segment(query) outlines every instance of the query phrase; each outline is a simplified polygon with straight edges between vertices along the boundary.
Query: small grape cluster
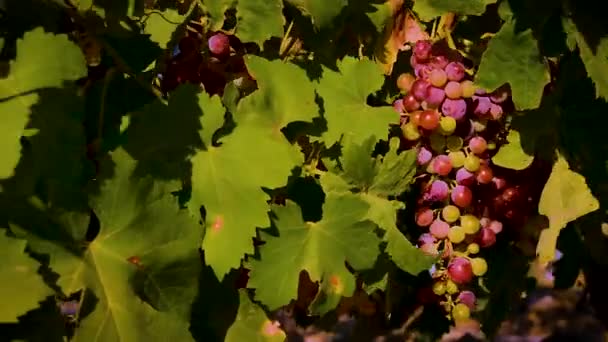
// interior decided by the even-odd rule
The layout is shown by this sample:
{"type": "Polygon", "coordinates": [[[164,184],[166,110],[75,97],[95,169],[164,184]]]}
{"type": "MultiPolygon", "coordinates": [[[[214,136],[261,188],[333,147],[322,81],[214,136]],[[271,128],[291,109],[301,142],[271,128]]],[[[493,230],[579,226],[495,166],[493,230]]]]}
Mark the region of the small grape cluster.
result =
{"type": "Polygon", "coordinates": [[[424,230],[418,241],[418,246],[425,254],[441,256],[431,271],[433,280],[432,291],[441,298],[441,303],[453,320],[467,319],[476,307],[475,287],[472,282],[475,277],[482,277],[489,270],[486,260],[480,256],[482,249],[494,245],[497,236],[503,229],[503,221],[492,217],[493,207],[475,198],[474,192],[483,192],[483,188],[491,188],[493,192],[505,190],[505,179],[495,176],[490,158],[497,147],[498,135],[503,124],[503,114],[509,110],[510,92],[506,85],[489,94],[474,85],[460,56],[425,39],[414,44],[410,61],[415,74],[405,73],[398,76],[397,85],[405,96],[396,100],[392,106],[401,114],[401,131],[406,143],[417,146],[418,154],[417,160],[422,189],[416,212],[416,224],[424,230]]]}
{"type": "Polygon", "coordinates": [[[222,94],[227,83],[234,80],[238,88],[255,87],[255,82],[248,72],[243,58],[244,52],[244,46],[235,36],[226,34],[222,32],[210,32],[204,35],[192,27],[179,41],[172,53],[163,73],[159,75],[161,90],[165,93],[172,91],[180,84],[189,83],[200,85],[209,95],[222,94]]]}

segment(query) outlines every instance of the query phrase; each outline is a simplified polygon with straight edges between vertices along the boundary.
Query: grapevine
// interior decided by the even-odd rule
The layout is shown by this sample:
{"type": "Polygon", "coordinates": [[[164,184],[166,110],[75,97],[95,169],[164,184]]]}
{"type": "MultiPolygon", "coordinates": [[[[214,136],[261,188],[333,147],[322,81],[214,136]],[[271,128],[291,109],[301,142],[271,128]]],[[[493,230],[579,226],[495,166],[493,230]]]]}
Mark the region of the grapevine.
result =
{"type": "Polygon", "coordinates": [[[605,138],[608,107],[608,35],[598,5],[572,1],[464,0],[309,1],[295,0],[156,0],[138,1],[8,0],[0,2],[0,299],[0,336],[8,341],[406,341],[604,340],[608,325],[605,285],[608,217],[608,144],[605,138]]]}

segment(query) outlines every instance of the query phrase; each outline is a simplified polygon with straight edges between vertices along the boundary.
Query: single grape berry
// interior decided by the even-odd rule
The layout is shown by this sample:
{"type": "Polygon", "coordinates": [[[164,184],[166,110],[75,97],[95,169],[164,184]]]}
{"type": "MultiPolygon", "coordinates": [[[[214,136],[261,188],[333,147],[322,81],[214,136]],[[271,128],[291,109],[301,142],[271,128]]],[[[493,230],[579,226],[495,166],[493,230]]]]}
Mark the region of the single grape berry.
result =
{"type": "Polygon", "coordinates": [[[449,188],[448,184],[444,181],[440,180],[434,180],[428,190],[428,191],[425,195],[425,200],[430,201],[442,201],[447,199],[449,192],[449,188]]]}
{"type": "Polygon", "coordinates": [[[470,310],[465,304],[459,303],[452,308],[451,315],[453,320],[456,321],[465,321],[469,319],[470,317],[470,310]]]}
{"type": "Polygon", "coordinates": [[[481,230],[477,240],[479,244],[481,247],[486,248],[492,246],[496,241],[496,233],[492,230],[489,228],[481,228],[481,230]]]}
{"type": "Polygon", "coordinates": [[[432,158],[432,152],[427,149],[427,148],[423,146],[418,150],[417,161],[419,165],[424,165],[430,162],[432,158]]]}
{"type": "Polygon", "coordinates": [[[439,219],[436,219],[431,225],[429,229],[430,233],[435,237],[438,239],[443,239],[447,237],[449,232],[450,228],[449,224],[439,219]]]}
{"type": "Polygon", "coordinates": [[[463,64],[458,62],[450,62],[445,68],[446,73],[449,81],[459,81],[463,79],[465,74],[465,69],[463,64]]]}
{"type": "Polygon", "coordinates": [[[420,104],[412,94],[407,94],[409,95],[404,96],[402,100],[401,99],[404,111],[409,113],[417,110],[420,108],[420,104]]]}
{"type": "Polygon", "coordinates": [[[480,167],[476,174],[476,180],[481,184],[487,184],[491,183],[493,178],[493,174],[492,170],[489,166],[483,165],[484,166],[480,166],[480,167]]]}
{"type": "Polygon", "coordinates": [[[459,208],[453,205],[446,205],[442,210],[442,216],[445,221],[449,223],[453,223],[457,221],[460,216],[460,212],[459,208]]]}
{"type": "Polygon", "coordinates": [[[480,229],[480,223],[478,218],[472,215],[468,214],[460,216],[460,225],[467,234],[473,234],[477,233],[480,229]]]}
{"type": "Polygon", "coordinates": [[[448,233],[448,238],[452,243],[457,244],[461,242],[466,238],[466,234],[462,228],[462,227],[458,226],[455,226],[451,227],[448,233]]]}
{"type": "Polygon", "coordinates": [[[485,139],[483,137],[479,136],[474,136],[476,137],[471,138],[469,142],[468,146],[472,153],[477,154],[481,154],[485,152],[487,148],[487,143],[485,139]]]}
{"type": "Polygon", "coordinates": [[[456,129],[457,125],[456,121],[454,118],[447,116],[443,116],[440,120],[439,128],[440,130],[440,134],[445,135],[449,135],[453,134],[456,129]]]}
{"type": "Polygon", "coordinates": [[[453,99],[458,99],[462,97],[462,91],[461,86],[459,82],[451,81],[449,81],[445,86],[445,93],[448,98],[453,99]]]}
{"type": "Polygon", "coordinates": [[[412,74],[408,73],[401,73],[397,79],[396,83],[398,88],[405,93],[410,91],[411,87],[415,80],[415,78],[412,74]]]}
{"type": "Polygon", "coordinates": [[[447,142],[446,140],[447,148],[451,151],[459,151],[463,146],[464,141],[461,137],[454,135],[447,137],[447,142]]]}
{"type": "MultiPolygon", "coordinates": [[[[429,137],[429,140],[431,149],[437,153],[442,153],[445,151],[446,145],[446,140],[445,136],[442,135],[437,132],[433,132],[429,137]]],[[[434,172],[434,168],[433,171],[431,172],[434,172]]]]}
{"type": "MultiPolygon", "coordinates": [[[[420,116],[422,112],[423,111],[417,111],[410,113],[409,118],[410,116],[410,123],[411,121],[414,125],[419,126],[420,120],[420,116]]],[[[405,105],[405,102],[404,103],[405,105]]]]}
{"type": "Polygon", "coordinates": [[[419,248],[423,253],[427,255],[434,256],[438,255],[439,253],[436,246],[433,244],[424,244],[419,247],[419,248]]]}
{"type": "Polygon", "coordinates": [[[476,297],[475,295],[472,291],[466,290],[460,293],[457,299],[459,303],[461,303],[467,306],[470,310],[474,310],[476,307],[476,297]]]}
{"type": "Polygon", "coordinates": [[[429,63],[433,68],[438,69],[444,69],[450,61],[443,55],[437,55],[439,56],[434,56],[430,59],[429,63]]]}
{"type": "Polygon", "coordinates": [[[467,252],[470,254],[475,254],[479,253],[480,249],[480,246],[476,243],[470,243],[467,247],[467,252]]]}
{"type": "Polygon", "coordinates": [[[208,47],[211,53],[217,55],[227,55],[230,51],[230,46],[229,37],[223,33],[219,33],[215,34],[208,39],[208,47]]]}
{"type": "Polygon", "coordinates": [[[488,268],[488,266],[485,260],[485,259],[477,257],[470,260],[473,274],[477,276],[482,276],[487,272],[488,268]]]}
{"type": "Polygon", "coordinates": [[[445,282],[439,281],[434,283],[432,288],[433,292],[434,293],[439,296],[445,294],[446,290],[446,286],[445,282]]]}
{"type": "Polygon", "coordinates": [[[419,125],[425,129],[428,130],[432,130],[436,129],[439,125],[440,116],[438,112],[434,110],[425,110],[420,114],[419,125]]]}
{"type": "Polygon", "coordinates": [[[472,185],[474,181],[475,177],[475,175],[467,170],[463,167],[463,168],[458,169],[456,173],[456,180],[458,184],[463,185],[472,185]]]}
{"type": "Polygon", "coordinates": [[[436,239],[429,233],[422,233],[418,240],[419,244],[432,244],[436,242],[436,239]]]}
{"type": "Polygon", "coordinates": [[[451,199],[453,203],[457,206],[461,208],[465,208],[469,206],[472,201],[472,194],[471,190],[467,187],[462,185],[459,185],[453,188],[451,194],[451,199]]]}
{"type": "Polygon", "coordinates": [[[464,161],[466,157],[464,153],[465,152],[459,151],[455,152],[449,152],[448,156],[450,159],[454,168],[459,168],[463,166],[464,165],[464,161]]]}
{"type": "Polygon", "coordinates": [[[471,172],[476,172],[479,168],[481,163],[480,159],[477,156],[470,154],[466,157],[464,164],[464,168],[471,172]]]}
{"type": "Polygon", "coordinates": [[[416,224],[421,227],[426,227],[430,225],[433,222],[434,218],[434,214],[432,210],[428,208],[424,208],[420,210],[419,210],[416,216],[416,224]]]}
{"type": "Polygon", "coordinates": [[[435,108],[439,107],[444,100],[445,98],[445,93],[443,89],[432,86],[428,88],[427,89],[427,93],[428,92],[425,100],[427,109],[431,108],[435,108]]]}
{"type": "Polygon", "coordinates": [[[469,80],[465,80],[461,82],[462,96],[462,97],[467,98],[471,98],[475,93],[475,87],[472,81],[469,80]]]}
{"type": "Polygon", "coordinates": [[[415,56],[416,61],[419,62],[423,62],[429,59],[431,55],[432,44],[431,41],[427,40],[418,40],[414,46],[413,51],[413,56],[415,56]]]}
{"type": "Polygon", "coordinates": [[[419,64],[414,67],[414,72],[416,77],[420,79],[423,79],[428,80],[431,72],[433,70],[432,67],[426,64],[419,64]]]}
{"type": "Polygon", "coordinates": [[[449,263],[448,268],[448,274],[451,280],[458,284],[465,284],[471,281],[473,276],[471,263],[467,258],[461,257],[456,257],[449,263]]]}
{"type": "Polygon", "coordinates": [[[460,120],[464,118],[466,113],[467,108],[466,101],[462,99],[454,99],[446,98],[442,104],[441,110],[444,115],[452,117],[457,120],[460,120]]]}
{"type": "Polygon", "coordinates": [[[451,280],[448,279],[446,282],[446,292],[451,295],[458,293],[459,290],[458,285],[451,280]]]}
{"type": "Polygon", "coordinates": [[[489,113],[492,104],[488,97],[482,96],[473,96],[473,113],[479,116],[483,116],[489,113]]]}
{"type": "Polygon", "coordinates": [[[446,84],[447,80],[447,76],[444,70],[442,69],[436,68],[431,71],[431,72],[429,76],[429,80],[433,86],[441,88],[442,87],[446,84]]]}
{"type": "Polygon", "coordinates": [[[503,224],[499,221],[495,220],[491,220],[487,226],[487,228],[494,232],[496,234],[500,233],[501,232],[503,228],[503,224]]]}
{"type": "Polygon", "coordinates": [[[402,99],[399,99],[393,102],[393,107],[396,112],[400,114],[405,112],[404,104],[402,99]]]}
{"type": "Polygon", "coordinates": [[[502,117],[503,113],[503,109],[500,105],[492,104],[489,111],[491,116],[493,120],[498,120],[502,117]]]}
{"type": "Polygon", "coordinates": [[[410,92],[418,101],[423,101],[425,100],[427,95],[428,89],[431,85],[428,81],[421,79],[417,79],[412,85],[410,92]]]}
{"type": "Polygon", "coordinates": [[[414,141],[418,140],[421,136],[416,125],[412,122],[409,122],[401,126],[401,128],[403,135],[407,140],[414,141]]]}
{"type": "Polygon", "coordinates": [[[435,173],[441,176],[446,176],[451,172],[452,168],[452,166],[450,158],[446,155],[440,155],[433,159],[433,168],[435,173]]]}

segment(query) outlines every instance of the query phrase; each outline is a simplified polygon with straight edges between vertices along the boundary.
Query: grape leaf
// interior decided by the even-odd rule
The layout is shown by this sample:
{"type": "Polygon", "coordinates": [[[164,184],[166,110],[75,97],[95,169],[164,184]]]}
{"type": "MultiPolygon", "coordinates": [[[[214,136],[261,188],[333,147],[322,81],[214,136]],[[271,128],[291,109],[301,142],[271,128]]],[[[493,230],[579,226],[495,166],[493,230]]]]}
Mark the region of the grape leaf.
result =
{"type": "Polygon", "coordinates": [[[224,15],[227,10],[234,7],[238,0],[204,0],[202,4],[206,11],[211,25],[211,29],[214,31],[221,29],[224,23],[224,15]]]}
{"type": "Polygon", "coordinates": [[[184,15],[180,15],[177,10],[172,9],[168,9],[161,12],[151,12],[145,22],[144,29],[144,33],[149,34],[151,40],[157,43],[163,49],[165,49],[178,25],[182,24],[186,17],[184,15]]]}
{"type": "Polygon", "coordinates": [[[21,155],[21,144],[20,140],[30,115],[30,107],[38,101],[38,94],[29,94],[9,99],[0,103],[0,115],[2,118],[0,125],[0,144],[2,147],[2,153],[0,156],[0,179],[7,178],[13,176],[14,170],[18,163],[21,155]]]}
{"type": "Polygon", "coordinates": [[[314,87],[303,69],[291,63],[286,63],[280,60],[271,61],[252,55],[245,57],[248,72],[257,80],[258,90],[240,101],[236,115],[236,119],[243,123],[249,120],[256,121],[267,121],[269,126],[273,126],[278,130],[291,122],[298,121],[312,121],[314,117],[318,116],[318,108],[315,102],[314,87]]]}
{"type": "Polygon", "coordinates": [[[38,272],[40,264],[26,254],[25,250],[27,242],[24,240],[14,238],[7,236],[5,229],[0,229],[0,257],[2,257],[2,266],[0,266],[0,273],[2,276],[2,281],[0,287],[1,298],[3,303],[0,309],[0,322],[5,323],[14,323],[18,322],[18,317],[33,309],[37,308],[39,304],[44,298],[53,294],[52,290],[46,286],[38,272]]]}
{"type": "Polygon", "coordinates": [[[506,168],[517,170],[522,170],[531,165],[534,159],[534,155],[527,154],[524,150],[520,138],[520,133],[516,130],[510,129],[507,138],[507,143],[501,146],[497,153],[492,158],[492,162],[496,165],[506,168]]]}
{"type": "Polygon", "coordinates": [[[450,12],[462,15],[481,15],[486,11],[486,6],[497,2],[497,0],[416,0],[414,3],[413,10],[422,21],[430,21],[435,18],[450,12]]]}
{"type": "MultiPolygon", "coordinates": [[[[335,298],[341,296],[351,296],[354,289],[354,276],[345,268],[345,260],[352,267],[358,270],[372,267],[379,253],[379,239],[374,232],[375,225],[365,218],[369,208],[368,204],[356,195],[328,193],[323,207],[323,219],[318,222],[304,222],[300,206],[288,200],[285,206],[273,206],[273,221],[278,230],[278,238],[262,231],[262,237],[266,242],[260,249],[261,260],[251,260],[249,265],[251,269],[248,287],[256,289],[255,297],[272,310],[288,303],[297,296],[300,271],[306,271],[312,281],[320,281],[329,302],[337,303],[335,298]]],[[[328,306],[319,305],[319,309],[328,309],[328,306]]]]}
{"type": "Polygon", "coordinates": [[[380,89],[384,81],[382,71],[379,65],[369,60],[360,60],[350,57],[346,57],[338,64],[339,72],[334,71],[324,68],[323,75],[316,88],[322,98],[325,112],[324,116],[327,121],[327,129],[322,138],[328,147],[341,139],[342,134],[351,134],[356,143],[372,135],[383,137],[388,135],[388,125],[399,121],[399,115],[390,106],[374,107],[367,105],[367,98],[369,94],[380,89]]]}
{"type": "Polygon", "coordinates": [[[589,189],[583,176],[575,172],[570,169],[567,161],[561,154],[554,165],[550,176],[543,190],[539,203],[539,213],[548,217],[549,221],[549,227],[541,231],[537,247],[537,252],[541,263],[552,261],[555,257],[556,243],[560,232],[568,223],[573,221],[580,217],[599,209],[599,202],[593,195],[589,189]]]}
{"type": "Polygon", "coordinates": [[[250,300],[246,290],[242,289],[239,292],[239,298],[240,302],[237,317],[226,333],[225,342],[240,342],[244,341],[261,342],[283,342],[286,337],[285,333],[279,327],[269,320],[263,310],[250,300]]]}
{"type": "Polygon", "coordinates": [[[255,42],[263,49],[263,42],[272,37],[283,37],[283,27],[285,23],[285,19],[282,14],[283,6],[282,0],[266,0],[264,1],[238,1],[237,7],[237,21],[236,34],[243,42],[255,42]]]}
{"type": "MultiPolygon", "coordinates": [[[[250,100],[248,104],[239,104],[239,108],[235,116],[236,128],[227,136],[220,139],[220,146],[212,146],[205,141],[207,149],[197,151],[192,157],[192,195],[188,205],[193,214],[197,215],[202,205],[205,209],[206,233],[203,242],[206,263],[212,267],[218,279],[223,279],[230,269],[238,267],[243,256],[254,252],[252,238],[256,232],[256,227],[265,227],[269,225],[267,195],[261,187],[274,188],[284,185],[293,168],[302,163],[302,156],[295,147],[290,144],[280,131],[282,127],[270,125],[262,119],[268,104],[263,101],[250,100]],[[237,119],[243,117],[247,118],[242,122],[237,119]],[[247,175],[241,175],[245,170],[247,175]]],[[[206,139],[223,124],[224,110],[218,97],[201,101],[201,108],[207,108],[201,120],[203,128],[200,136],[206,139]],[[216,126],[205,125],[205,121],[215,122],[216,126]]],[[[261,90],[249,96],[265,96],[265,91],[261,90]]]]}
{"type": "Polygon", "coordinates": [[[567,35],[568,43],[569,47],[573,50],[575,46],[578,46],[582,60],[589,76],[594,83],[597,97],[601,97],[608,101],[608,75],[605,70],[608,70],[608,37],[604,37],[600,38],[597,47],[593,49],[590,47],[582,33],[578,31],[575,23],[569,18],[562,18],[564,30],[567,35]]]}
{"type": "Polygon", "coordinates": [[[287,0],[287,1],[301,10],[305,14],[310,16],[314,25],[318,28],[323,28],[331,25],[335,17],[339,15],[343,8],[348,4],[348,0],[287,0]]]}
{"type": "Polygon", "coordinates": [[[413,180],[416,169],[416,150],[410,150],[397,154],[399,142],[396,138],[390,140],[390,149],[386,155],[375,159],[371,157],[375,144],[376,138],[372,136],[361,144],[354,143],[347,137],[342,155],[342,170],[325,173],[321,178],[321,185],[326,193],[336,192],[341,193],[355,189],[358,196],[369,204],[369,210],[365,218],[370,220],[386,231],[383,239],[387,242],[387,252],[398,267],[405,271],[415,275],[429,268],[434,262],[434,258],[426,256],[418,249],[409,242],[396,225],[396,219],[397,211],[404,208],[404,203],[394,200],[389,200],[387,196],[396,196],[406,191],[413,180]]]}
{"type": "Polygon", "coordinates": [[[42,88],[62,86],[63,81],[75,80],[86,75],[87,71],[85,59],[79,47],[69,40],[66,34],[57,35],[44,32],[43,28],[37,28],[27,32],[18,40],[16,45],[17,57],[10,65],[10,72],[7,78],[0,79],[0,99],[14,96],[42,88]]]}
{"type": "Polygon", "coordinates": [[[532,30],[528,29],[522,32],[516,32],[516,21],[512,19],[505,22],[501,28],[490,41],[486,50],[483,54],[475,82],[481,87],[491,91],[508,82],[511,88],[513,101],[517,110],[533,109],[539,107],[545,86],[550,80],[549,73],[540,53],[536,39],[533,37],[532,30]]]}

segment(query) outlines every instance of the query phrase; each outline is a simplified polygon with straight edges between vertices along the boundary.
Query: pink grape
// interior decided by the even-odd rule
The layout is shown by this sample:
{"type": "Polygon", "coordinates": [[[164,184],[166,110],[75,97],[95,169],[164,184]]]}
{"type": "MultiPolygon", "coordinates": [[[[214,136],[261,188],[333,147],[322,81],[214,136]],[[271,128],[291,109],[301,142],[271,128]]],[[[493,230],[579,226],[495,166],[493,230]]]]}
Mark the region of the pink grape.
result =
{"type": "Polygon", "coordinates": [[[473,110],[476,115],[481,116],[488,114],[489,111],[492,104],[488,97],[480,96],[473,96],[473,110]]]}
{"type": "Polygon", "coordinates": [[[417,41],[413,49],[413,54],[415,57],[416,61],[421,62],[423,62],[429,59],[431,54],[432,45],[431,41],[427,40],[420,40],[418,41],[417,41]]]}
{"type": "Polygon", "coordinates": [[[448,274],[451,280],[458,284],[465,284],[471,281],[473,277],[472,268],[470,261],[466,258],[462,257],[456,257],[449,263],[448,270],[448,274]]]}
{"type": "Polygon", "coordinates": [[[438,239],[442,239],[446,238],[449,232],[450,227],[448,223],[445,222],[440,219],[436,219],[431,225],[429,230],[432,235],[438,239]]]}
{"type": "Polygon", "coordinates": [[[410,64],[412,68],[414,68],[419,64],[420,64],[416,59],[415,55],[413,53],[410,57],[410,64]]]}
{"type": "Polygon", "coordinates": [[[458,184],[463,185],[469,185],[473,184],[475,177],[475,175],[463,167],[459,169],[458,169],[456,173],[456,180],[458,184]]]}
{"type": "Polygon", "coordinates": [[[414,69],[416,77],[420,79],[428,79],[432,71],[432,67],[426,64],[418,64],[414,69]]]}
{"type": "Polygon", "coordinates": [[[432,244],[436,242],[436,239],[432,234],[428,233],[424,233],[419,237],[418,242],[421,244],[419,245],[428,244],[432,244]]]}
{"type": "Polygon", "coordinates": [[[458,298],[459,302],[465,304],[471,310],[475,310],[476,306],[476,297],[475,295],[472,291],[466,290],[459,293],[458,298]]]}
{"type": "Polygon", "coordinates": [[[467,187],[462,185],[458,185],[452,189],[451,195],[451,199],[453,203],[457,206],[461,208],[466,208],[471,204],[472,200],[472,194],[471,190],[467,187]]]}
{"type": "Polygon", "coordinates": [[[436,108],[444,101],[445,97],[445,93],[443,89],[432,86],[428,88],[426,100],[425,100],[427,104],[430,108],[436,108]]]}
{"type": "Polygon", "coordinates": [[[230,52],[230,46],[229,37],[223,33],[219,33],[215,34],[208,39],[208,45],[210,52],[216,55],[224,55],[230,52]]]}
{"type": "Polygon", "coordinates": [[[495,234],[499,234],[503,229],[503,224],[499,221],[495,220],[491,220],[487,226],[487,228],[494,232],[495,234]]]}
{"type": "Polygon", "coordinates": [[[427,81],[422,79],[418,79],[413,83],[410,91],[411,93],[417,100],[422,101],[426,99],[428,88],[430,87],[430,83],[427,81]]]}
{"type": "Polygon", "coordinates": [[[501,106],[499,106],[501,105],[491,104],[489,112],[493,120],[498,120],[502,117],[503,113],[503,110],[501,106]]]}
{"type": "Polygon", "coordinates": [[[475,95],[486,95],[487,93],[485,89],[481,88],[477,88],[475,91],[475,95]]]}
{"type": "Polygon", "coordinates": [[[507,183],[505,179],[504,178],[494,177],[492,180],[493,183],[497,190],[503,189],[506,185],[507,183]]]}
{"type": "Polygon", "coordinates": [[[442,69],[434,69],[430,72],[429,79],[429,80],[433,86],[438,87],[442,87],[446,84],[447,80],[447,76],[444,70],[442,69]]]}
{"type": "Polygon", "coordinates": [[[446,98],[443,103],[441,109],[444,115],[452,117],[457,120],[462,120],[465,116],[467,107],[466,105],[466,101],[462,99],[458,99],[454,100],[455,99],[446,98]]]}
{"type": "Polygon", "coordinates": [[[458,99],[462,97],[462,89],[459,82],[451,81],[449,81],[445,86],[445,92],[447,97],[451,99],[458,99]]]}
{"type": "Polygon", "coordinates": [[[451,172],[452,168],[452,163],[450,158],[446,155],[438,155],[433,161],[433,166],[434,172],[441,176],[446,176],[451,172]]]}
{"type": "Polygon", "coordinates": [[[471,151],[475,154],[481,154],[486,151],[487,147],[487,143],[485,139],[483,137],[479,136],[474,136],[476,137],[471,138],[468,145],[471,151]]]}
{"type": "Polygon", "coordinates": [[[435,180],[428,189],[428,191],[423,198],[428,201],[442,201],[447,199],[449,192],[449,188],[448,184],[444,181],[440,180],[435,180]]]}
{"type": "Polygon", "coordinates": [[[412,112],[418,110],[420,106],[420,104],[417,100],[412,94],[407,94],[409,95],[404,96],[402,100],[402,102],[404,110],[408,112],[412,112]]]}
{"type": "Polygon", "coordinates": [[[433,222],[434,218],[434,214],[432,210],[428,208],[423,208],[418,211],[416,215],[416,224],[421,227],[425,227],[430,225],[433,222]]]}
{"type": "Polygon", "coordinates": [[[437,247],[433,244],[424,244],[419,247],[419,248],[424,254],[432,256],[436,256],[438,253],[437,247]]]}
{"type": "Polygon", "coordinates": [[[450,62],[445,68],[446,73],[449,81],[459,81],[463,79],[465,74],[465,69],[463,64],[458,62],[450,62]]]}
{"type": "Polygon", "coordinates": [[[488,228],[481,228],[480,232],[478,236],[478,242],[480,246],[485,248],[493,245],[496,241],[496,235],[494,231],[488,228]]]}
{"type": "Polygon", "coordinates": [[[483,217],[481,218],[480,219],[480,223],[481,227],[487,227],[491,221],[488,217],[483,217]]]}
{"type": "Polygon", "coordinates": [[[424,165],[430,162],[433,156],[432,152],[425,147],[421,147],[418,152],[417,159],[418,164],[420,165],[424,165]]]}
{"type": "Polygon", "coordinates": [[[449,61],[445,56],[439,55],[440,56],[436,56],[432,57],[429,63],[433,68],[439,69],[443,69],[448,65],[449,61]]]}
{"type": "Polygon", "coordinates": [[[398,113],[403,113],[405,110],[404,106],[403,101],[402,99],[398,99],[393,102],[393,106],[394,110],[398,113]]]}

